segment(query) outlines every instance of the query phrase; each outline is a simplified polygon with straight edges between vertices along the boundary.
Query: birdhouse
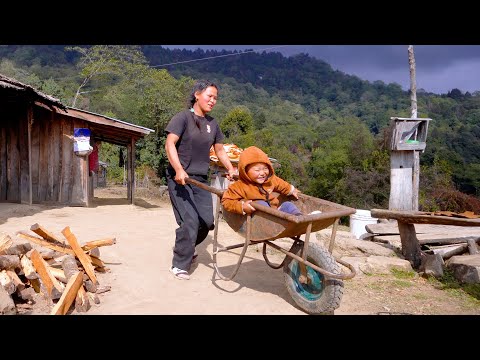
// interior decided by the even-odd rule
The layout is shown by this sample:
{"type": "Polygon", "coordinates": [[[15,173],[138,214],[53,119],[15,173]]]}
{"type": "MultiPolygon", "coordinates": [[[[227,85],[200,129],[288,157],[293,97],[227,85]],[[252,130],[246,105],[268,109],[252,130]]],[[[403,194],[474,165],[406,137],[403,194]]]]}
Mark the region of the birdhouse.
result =
{"type": "Polygon", "coordinates": [[[391,141],[391,150],[397,151],[408,150],[424,150],[426,146],[426,141],[428,128],[428,124],[431,119],[429,118],[409,118],[391,117],[392,134],[391,141]]]}

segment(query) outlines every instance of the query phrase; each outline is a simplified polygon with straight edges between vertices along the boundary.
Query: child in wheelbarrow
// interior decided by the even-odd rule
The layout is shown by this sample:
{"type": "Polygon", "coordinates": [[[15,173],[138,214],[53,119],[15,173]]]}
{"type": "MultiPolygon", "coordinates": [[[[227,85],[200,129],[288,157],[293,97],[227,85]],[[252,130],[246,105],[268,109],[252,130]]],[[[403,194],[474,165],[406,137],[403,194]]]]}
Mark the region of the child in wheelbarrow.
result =
{"type": "Polygon", "coordinates": [[[276,176],[271,162],[266,154],[260,149],[254,146],[247,148],[241,153],[238,164],[239,180],[231,184],[224,193],[221,201],[224,209],[228,211],[245,215],[253,213],[256,209],[249,204],[254,201],[263,205],[272,207],[284,212],[295,215],[302,215],[299,209],[291,202],[283,202],[279,207],[279,199],[271,194],[275,192],[287,195],[291,195],[298,199],[299,190],[281,178],[276,176]]]}

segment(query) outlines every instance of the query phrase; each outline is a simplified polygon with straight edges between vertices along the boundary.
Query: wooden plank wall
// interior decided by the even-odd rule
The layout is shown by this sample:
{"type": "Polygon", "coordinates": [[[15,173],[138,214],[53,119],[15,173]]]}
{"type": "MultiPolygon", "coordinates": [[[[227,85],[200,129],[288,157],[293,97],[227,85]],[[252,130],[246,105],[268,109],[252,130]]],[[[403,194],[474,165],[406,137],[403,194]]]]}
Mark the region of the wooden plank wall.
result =
{"type": "Polygon", "coordinates": [[[86,164],[86,159],[75,155],[73,149],[73,141],[67,136],[73,136],[74,127],[88,127],[84,121],[49,112],[37,107],[34,112],[34,122],[32,128],[32,173],[33,203],[54,203],[83,206],[87,205],[87,188],[85,176],[86,164]]]}
{"type": "MultiPolygon", "coordinates": [[[[89,127],[85,121],[57,114],[39,107],[34,107],[31,134],[31,160],[32,202],[84,206],[88,206],[88,157],[77,157],[73,151],[73,141],[65,135],[73,136],[74,127],[89,127]]],[[[0,107],[0,201],[29,203],[30,199],[29,186],[28,121],[27,104],[0,107]]]]}

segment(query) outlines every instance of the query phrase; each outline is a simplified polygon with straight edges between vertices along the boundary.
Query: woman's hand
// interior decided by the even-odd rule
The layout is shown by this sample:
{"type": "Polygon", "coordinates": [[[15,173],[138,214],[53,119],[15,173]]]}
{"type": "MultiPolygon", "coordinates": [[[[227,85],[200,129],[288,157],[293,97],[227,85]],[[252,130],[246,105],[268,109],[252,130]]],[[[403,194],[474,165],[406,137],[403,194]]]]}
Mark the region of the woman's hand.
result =
{"type": "Polygon", "coordinates": [[[189,177],[187,173],[185,172],[183,168],[176,171],[174,179],[178,184],[185,185],[185,179],[189,177]]]}
{"type": "Polygon", "coordinates": [[[230,169],[226,175],[226,177],[229,181],[233,181],[234,180],[234,176],[238,174],[238,171],[233,168],[231,170],[230,169]]]}

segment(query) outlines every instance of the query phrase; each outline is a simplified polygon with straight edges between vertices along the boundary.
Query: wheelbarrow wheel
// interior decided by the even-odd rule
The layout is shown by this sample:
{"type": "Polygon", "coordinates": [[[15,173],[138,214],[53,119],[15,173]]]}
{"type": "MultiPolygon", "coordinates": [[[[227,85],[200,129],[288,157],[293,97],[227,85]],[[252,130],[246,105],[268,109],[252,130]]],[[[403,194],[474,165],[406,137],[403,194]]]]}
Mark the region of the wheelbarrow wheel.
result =
{"type": "MultiPolygon", "coordinates": [[[[309,280],[307,284],[301,283],[299,279],[301,272],[299,261],[292,258],[284,264],[284,279],[287,290],[297,305],[303,310],[310,314],[332,314],[334,310],[339,307],[342,298],[344,285],[342,280],[337,279],[327,278],[322,274],[307,265],[307,276],[309,280]]],[[[307,255],[307,261],[329,272],[336,274],[341,274],[340,268],[334,257],[324,248],[318,244],[310,243],[307,255]]],[[[292,250],[296,255],[301,256],[301,247],[292,250]]]]}

